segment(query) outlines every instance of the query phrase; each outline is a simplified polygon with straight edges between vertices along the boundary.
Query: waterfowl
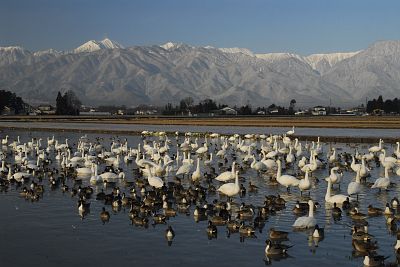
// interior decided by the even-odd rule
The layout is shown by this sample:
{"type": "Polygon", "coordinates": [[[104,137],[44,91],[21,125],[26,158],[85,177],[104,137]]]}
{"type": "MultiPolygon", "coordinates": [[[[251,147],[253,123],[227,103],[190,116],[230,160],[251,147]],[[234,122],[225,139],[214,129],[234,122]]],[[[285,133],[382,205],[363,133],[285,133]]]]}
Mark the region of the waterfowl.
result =
{"type": "Polygon", "coordinates": [[[210,221],[209,220],[208,225],[206,229],[207,234],[210,236],[216,236],[217,234],[217,227],[212,223],[214,222],[210,221]]]}
{"type": "Polygon", "coordinates": [[[309,179],[309,171],[307,168],[306,170],[304,179],[301,179],[298,185],[298,186],[300,190],[302,196],[303,191],[309,190],[311,187],[311,183],[309,179]]]}
{"type": "Polygon", "coordinates": [[[175,233],[171,226],[167,226],[169,227],[165,230],[165,237],[168,241],[172,240],[175,236],[175,233]]]}
{"type": "Polygon", "coordinates": [[[102,211],[100,214],[100,219],[101,219],[103,223],[108,222],[110,218],[110,216],[109,212],[105,210],[105,206],[104,208],[103,206],[102,211]]]}
{"type": "Polygon", "coordinates": [[[279,160],[277,160],[277,164],[278,164],[276,179],[278,183],[286,187],[288,191],[290,190],[290,186],[298,186],[300,182],[296,177],[289,175],[282,175],[281,172],[281,161],[279,160]]]}
{"type": "Polygon", "coordinates": [[[329,203],[334,203],[341,204],[347,200],[347,198],[352,199],[348,197],[348,196],[340,194],[334,195],[332,197],[331,193],[331,189],[332,183],[330,179],[328,179],[328,183],[327,190],[325,197],[325,201],[329,203]]]}
{"type": "Polygon", "coordinates": [[[236,162],[232,162],[232,167],[231,171],[226,171],[218,175],[215,179],[215,180],[223,182],[228,181],[235,178],[235,166],[236,162]]]}
{"type": "Polygon", "coordinates": [[[371,216],[375,216],[382,215],[384,211],[382,209],[374,207],[371,205],[369,205],[368,208],[368,215],[371,216]]]}
{"type": "Polygon", "coordinates": [[[287,239],[289,233],[284,231],[275,230],[275,228],[270,228],[269,231],[269,238],[272,239],[287,239]]]}
{"type": "Polygon", "coordinates": [[[303,228],[311,228],[315,226],[316,224],[316,220],[314,217],[314,202],[311,200],[310,199],[308,203],[309,205],[309,214],[310,215],[297,218],[294,224],[293,223],[293,227],[302,229],[303,228]]]}
{"type": "Polygon", "coordinates": [[[267,239],[266,242],[265,254],[270,256],[273,255],[282,255],[287,254],[287,250],[292,246],[288,246],[281,244],[274,244],[270,241],[272,240],[267,239]]]}
{"type": "Polygon", "coordinates": [[[332,214],[335,216],[340,216],[342,212],[342,210],[338,207],[337,206],[336,202],[334,202],[334,207],[332,209],[332,214]]]}
{"type": "Polygon", "coordinates": [[[242,221],[240,225],[239,230],[240,235],[246,236],[251,237],[249,236],[253,236],[255,235],[255,231],[254,227],[253,227],[249,225],[245,225],[243,221],[242,221]]]}
{"type": "Polygon", "coordinates": [[[379,266],[385,266],[385,262],[384,264],[385,259],[389,258],[390,257],[386,257],[379,255],[374,255],[370,254],[365,256],[363,262],[364,266],[376,267],[379,266]]]}
{"type": "Polygon", "coordinates": [[[314,228],[314,230],[312,236],[314,238],[322,239],[324,236],[324,228],[320,228],[317,223],[314,228]]]}
{"type": "Polygon", "coordinates": [[[347,189],[348,195],[357,195],[357,199],[358,199],[358,195],[361,191],[360,176],[360,170],[358,170],[357,173],[356,177],[356,181],[354,182],[350,182],[347,189]]]}
{"type": "Polygon", "coordinates": [[[227,196],[230,197],[234,196],[238,194],[240,190],[239,183],[239,175],[238,177],[239,171],[236,171],[235,178],[235,183],[226,183],[219,187],[217,191],[222,193],[227,196]]]}
{"type": "Polygon", "coordinates": [[[379,188],[379,190],[383,189],[387,190],[390,184],[390,179],[388,173],[389,168],[387,167],[385,167],[385,172],[384,177],[377,178],[373,185],[372,184],[371,188],[379,188]]]}

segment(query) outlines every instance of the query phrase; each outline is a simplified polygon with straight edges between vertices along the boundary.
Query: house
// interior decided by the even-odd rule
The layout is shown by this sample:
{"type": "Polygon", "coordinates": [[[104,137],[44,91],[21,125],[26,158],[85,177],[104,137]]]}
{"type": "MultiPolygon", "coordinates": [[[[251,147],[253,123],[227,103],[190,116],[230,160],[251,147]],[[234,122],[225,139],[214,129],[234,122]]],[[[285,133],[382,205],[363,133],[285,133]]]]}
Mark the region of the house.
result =
{"type": "Polygon", "coordinates": [[[237,115],[237,111],[234,109],[229,107],[225,107],[219,110],[220,112],[220,114],[227,115],[237,115]]]}
{"type": "Polygon", "coordinates": [[[321,106],[316,106],[312,108],[311,114],[315,116],[322,116],[327,115],[327,112],[325,107],[321,106]]]}
{"type": "Polygon", "coordinates": [[[36,114],[45,115],[54,115],[56,112],[55,108],[53,106],[46,104],[42,104],[44,105],[40,105],[37,107],[36,114]]]}

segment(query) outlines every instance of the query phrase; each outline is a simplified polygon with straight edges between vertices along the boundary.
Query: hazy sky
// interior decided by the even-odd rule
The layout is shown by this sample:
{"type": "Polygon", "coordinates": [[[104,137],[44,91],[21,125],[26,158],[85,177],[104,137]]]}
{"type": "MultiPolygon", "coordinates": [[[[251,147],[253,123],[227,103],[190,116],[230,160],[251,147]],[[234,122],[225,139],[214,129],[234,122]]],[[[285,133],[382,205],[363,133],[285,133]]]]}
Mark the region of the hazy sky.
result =
{"type": "Polygon", "coordinates": [[[0,46],[19,45],[33,51],[51,48],[66,50],[74,48],[91,39],[101,40],[106,36],[121,43],[125,46],[162,44],[168,41],[182,42],[196,46],[235,47],[246,47],[255,52],[292,52],[306,55],[311,53],[360,50],[379,40],[400,40],[400,0],[248,0],[125,0],[0,0],[0,46]]]}

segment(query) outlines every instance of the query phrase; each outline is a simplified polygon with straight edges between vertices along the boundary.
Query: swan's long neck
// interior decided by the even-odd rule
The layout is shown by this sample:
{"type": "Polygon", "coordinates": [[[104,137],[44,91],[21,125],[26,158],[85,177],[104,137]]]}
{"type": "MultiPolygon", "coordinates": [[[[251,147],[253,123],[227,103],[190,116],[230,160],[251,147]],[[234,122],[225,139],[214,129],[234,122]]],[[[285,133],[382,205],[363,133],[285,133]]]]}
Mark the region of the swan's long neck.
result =
{"type": "Polygon", "coordinates": [[[359,183],[360,183],[360,168],[357,172],[356,178],[356,182],[359,183]]]}
{"type": "Polygon", "coordinates": [[[197,165],[196,172],[199,172],[200,168],[200,160],[198,157],[197,161],[197,165]]]}
{"type": "Polygon", "coordinates": [[[305,181],[309,181],[309,173],[308,169],[306,169],[305,178],[304,177],[305,181]]]}
{"type": "Polygon", "coordinates": [[[239,179],[238,170],[235,174],[235,186],[238,187],[239,187],[239,179]]]}
{"type": "Polygon", "coordinates": [[[280,161],[276,162],[278,163],[277,174],[277,179],[281,177],[281,162],[280,161]]]}
{"type": "Polygon", "coordinates": [[[232,167],[232,174],[235,174],[235,162],[233,162],[232,167]]]}
{"type": "Polygon", "coordinates": [[[389,168],[387,167],[385,167],[385,174],[384,174],[386,179],[387,177],[389,180],[389,176],[388,172],[389,168]]]}
{"type": "Polygon", "coordinates": [[[313,217],[314,215],[314,203],[309,203],[309,217],[313,217]]]}
{"type": "Polygon", "coordinates": [[[327,190],[325,198],[327,199],[328,197],[328,200],[331,196],[331,182],[329,179],[328,182],[327,190]]]}

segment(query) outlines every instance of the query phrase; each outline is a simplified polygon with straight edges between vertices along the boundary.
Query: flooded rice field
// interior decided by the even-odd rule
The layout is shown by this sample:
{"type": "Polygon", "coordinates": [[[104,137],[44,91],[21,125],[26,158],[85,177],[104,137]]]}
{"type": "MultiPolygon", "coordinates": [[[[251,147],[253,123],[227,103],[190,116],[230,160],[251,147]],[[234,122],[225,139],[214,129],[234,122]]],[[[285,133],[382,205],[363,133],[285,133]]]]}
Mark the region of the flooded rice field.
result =
{"type": "MultiPolygon", "coordinates": [[[[83,123],[65,122],[61,123],[53,122],[14,122],[2,121],[0,126],[4,128],[20,127],[25,128],[47,129],[51,129],[91,131],[104,131],[127,132],[156,131],[162,131],[173,132],[177,131],[182,132],[200,132],[204,133],[211,132],[217,132],[223,134],[266,134],[264,133],[280,134],[287,131],[289,127],[262,127],[218,126],[204,126],[166,125],[146,125],[132,124],[92,123],[83,123]]],[[[318,128],[296,127],[296,135],[303,136],[331,136],[354,137],[400,138],[400,131],[397,129],[363,129],[341,128],[318,128]]]]}
{"type": "MultiPolygon", "coordinates": [[[[257,266],[267,265],[282,266],[313,266],[320,264],[327,266],[364,266],[365,255],[385,257],[384,262],[396,264],[397,207],[388,215],[368,214],[368,205],[383,209],[400,191],[397,161],[388,167],[391,185],[386,189],[369,188],[377,178],[384,177],[385,159],[379,161],[380,148],[385,148],[387,158],[397,149],[396,145],[383,143],[373,158],[369,158],[369,148],[379,144],[352,144],[304,143],[298,155],[289,163],[288,154],[296,155],[300,145],[289,139],[273,139],[238,136],[229,138],[217,137],[186,137],[186,146],[184,136],[143,136],[96,134],[88,134],[82,139],[82,133],[63,132],[3,130],[0,134],[0,141],[9,136],[0,153],[3,168],[12,168],[12,171],[2,169],[0,189],[0,266],[67,266],[76,265],[103,266],[117,264],[136,266],[257,266]],[[331,194],[347,194],[348,183],[355,181],[356,173],[352,169],[352,155],[359,159],[366,154],[367,175],[361,180],[358,201],[355,194],[350,209],[340,206],[343,210],[341,216],[334,216],[332,204],[325,200],[328,182],[324,179],[330,175],[330,168],[336,166],[343,175],[333,186],[331,194]],[[299,179],[305,176],[298,166],[303,156],[310,160],[310,151],[317,155],[309,167],[319,166],[309,174],[311,187],[301,194],[298,186],[291,186],[290,191],[276,181],[277,172],[276,161],[278,157],[283,163],[282,174],[290,174],[299,179]],[[318,238],[314,234],[314,226],[304,230],[294,229],[292,225],[299,216],[308,216],[308,206],[297,215],[293,212],[297,201],[306,202],[311,199],[317,204],[314,213],[317,225],[325,231],[318,238]],[[233,161],[238,172],[240,191],[229,199],[215,190],[224,184],[214,178],[225,171],[230,172],[233,161]],[[157,189],[148,183],[154,174],[149,179],[138,171],[142,154],[153,169],[161,179],[165,186],[157,189]],[[288,232],[287,240],[271,240],[277,253],[266,254],[266,240],[270,238],[270,228],[288,232]],[[192,163],[188,175],[175,174],[183,164],[181,159],[177,164],[176,157],[182,157],[185,151],[190,151],[192,163]],[[94,170],[92,163],[97,164],[98,175],[105,173],[115,174],[114,178],[107,178],[109,183],[93,182],[94,170]],[[362,240],[357,240],[357,234],[352,236],[352,226],[358,225],[361,230],[368,223],[368,234],[360,234],[362,240]],[[230,231],[226,225],[229,215],[240,231],[230,231]],[[89,166],[90,172],[87,176],[76,175],[77,168],[89,166]],[[208,207],[203,216],[194,216],[196,207],[208,207]],[[209,219],[217,229],[217,233],[207,233],[209,219]],[[100,219],[103,206],[109,215],[109,221],[100,219]],[[166,237],[167,226],[172,226],[174,237],[166,237]],[[205,153],[196,152],[206,140],[207,146],[205,153]],[[123,193],[130,198],[127,205],[121,205],[123,193]],[[199,161],[200,177],[192,181],[199,161]],[[329,163],[332,148],[336,148],[335,160],[329,163]],[[97,195],[103,191],[112,198],[100,199],[97,195]],[[358,207],[359,213],[351,216],[352,207],[358,207]],[[78,145],[90,158],[78,153],[78,145]],[[264,159],[264,165],[257,170],[256,164],[264,159]],[[136,158],[138,144],[141,144],[140,156],[136,158]],[[22,180],[17,174],[18,171],[26,174],[22,180]],[[166,223],[153,223],[158,218],[166,223]],[[80,198],[85,204],[78,208],[80,198]],[[9,146],[19,137],[19,143],[9,146]],[[221,158],[215,155],[223,150],[221,158]],[[48,146],[48,138],[53,145],[48,146]],[[26,154],[17,152],[27,150],[26,154]],[[127,155],[131,160],[126,163],[127,155]]],[[[384,137],[384,130],[345,129],[348,134],[371,134],[377,130],[384,137]]],[[[182,131],[187,127],[153,126],[150,130],[182,131]]],[[[234,128],[241,134],[260,132],[262,128],[234,128]]],[[[311,129],[319,133],[345,134],[339,129],[311,129]]],[[[206,131],[227,132],[228,127],[211,128],[206,131]]],[[[193,127],[190,131],[201,131],[200,127],[193,127]]],[[[272,133],[285,133],[278,128],[272,133]]],[[[360,159],[354,164],[363,164],[360,159]]],[[[227,182],[236,182],[234,177],[227,182]]]]}

